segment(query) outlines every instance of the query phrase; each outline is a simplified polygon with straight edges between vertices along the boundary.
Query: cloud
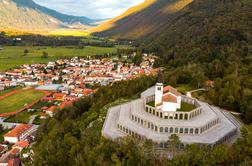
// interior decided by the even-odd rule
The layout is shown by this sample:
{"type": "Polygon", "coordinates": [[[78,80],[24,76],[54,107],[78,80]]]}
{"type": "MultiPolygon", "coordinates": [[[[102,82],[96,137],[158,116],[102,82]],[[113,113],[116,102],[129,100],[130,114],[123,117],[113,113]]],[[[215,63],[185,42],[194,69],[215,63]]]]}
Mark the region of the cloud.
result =
{"type": "Polygon", "coordinates": [[[121,14],[126,11],[129,7],[134,6],[143,2],[145,0],[33,0],[37,3],[43,6],[56,10],[65,14],[67,14],[79,16],[85,16],[96,19],[107,18],[111,18],[121,14]]]}

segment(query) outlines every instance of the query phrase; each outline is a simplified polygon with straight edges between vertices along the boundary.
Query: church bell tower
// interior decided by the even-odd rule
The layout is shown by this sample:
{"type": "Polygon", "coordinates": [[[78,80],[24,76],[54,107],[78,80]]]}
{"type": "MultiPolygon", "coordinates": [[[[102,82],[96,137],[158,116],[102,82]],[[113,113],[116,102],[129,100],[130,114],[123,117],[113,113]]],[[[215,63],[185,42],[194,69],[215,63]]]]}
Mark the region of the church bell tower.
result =
{"type": "Polygon", "coordinates": [[[157,83],[155,86],[155,108],[158,104],[162,103],[163,91],[163,83],[157,83]]]}

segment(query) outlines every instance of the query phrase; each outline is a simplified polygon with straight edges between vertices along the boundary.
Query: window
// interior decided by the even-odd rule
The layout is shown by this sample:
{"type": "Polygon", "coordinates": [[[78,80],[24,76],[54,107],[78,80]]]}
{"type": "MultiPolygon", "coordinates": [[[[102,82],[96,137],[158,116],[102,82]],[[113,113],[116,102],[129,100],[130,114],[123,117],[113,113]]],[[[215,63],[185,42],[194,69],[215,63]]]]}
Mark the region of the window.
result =
{"type": "Polygon", "coordinates": [[[134,116],[132,114],[132,120],[134,120],[134,116]]]}
{"type": "Polygon", "coordinates": [[[188,118],[188,114],[185,114],[185,120],[189,119],[188,118]]]}
{"type": "Polygon", "coordinates": [[[180,116],[179,119],[183,119],[183,114],[178,115],[180,116]]]}
{"type": "Polygon", "coordinates": [[[195,130],[195,134],[198,134],[199,133],[199,129],[197,127],[195,130]]]}
{"type": "Polygon", "coordinates": [[[178,128],[175,128],[175,133],[178,133],[178,128]]]}
{"type": "Polygon", "coordinates": [[[151,125],[151,129],[153,130],[154,129],[154,125],[152,123],[151,125]]]}
{"type": "Polygon", "coordinates": [[[160,127],[160,132],[163,132],[163,127],[160,127]]]}
{"type": "Polygon", "coordinates": [[[150,122],[148,122],[148,128],[150,128],[150,122]]]}
{"type": "Polygon", "coordinates": [[[161,87],[158,87],[157,90],[160,91],[161,91],[161,87]]]}
{"type": "Polygon", "coordinates": [[[168,133],[168,127],[165,127],[165,132],[168,133]]]}
{"type": "Polygon", "coordinates": [[[143,125],[143,120],[141,118],[141,125],[143,125]]]}
{"type": "Polygon", "coordinates": [[[193,134],[193,128],[190,129],[190,134],[193,134]]]}
{"type": "Polygon", "coordinates": [[[170,133],[173,133],[173,128],[171,126],[170,130],[170,133]]]}
{"type": "Polygon", "coordinates": [[[183,133],[183,128],[180,128],[180,133],[183,133]]]}
{"type": "Polygon", "coordinates": [[[188,134],[188,128],[185,128],[185,134],[188,134]]]}
{"type": "Polygon", "coordinates": [[[157,125],[156,127],[155,125],[155,131],[159,130],[158,129],[157,125]]]}

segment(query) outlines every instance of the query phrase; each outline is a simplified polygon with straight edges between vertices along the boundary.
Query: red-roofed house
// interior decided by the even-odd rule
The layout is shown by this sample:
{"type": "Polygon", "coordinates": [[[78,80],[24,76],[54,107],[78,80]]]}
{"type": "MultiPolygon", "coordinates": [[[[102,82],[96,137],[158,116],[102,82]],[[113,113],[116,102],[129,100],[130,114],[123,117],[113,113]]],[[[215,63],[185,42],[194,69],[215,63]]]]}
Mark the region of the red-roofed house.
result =
{"type": "Polygon", "coordinates": [[[25,140],[21,140],[23,141],[20,141],[16,143],[15,143],[14,147],[21,148],[21,149],[25,148],[29,146],[29,142],[25,140]]]}
{"type": "Polygon", "coordinates": [[[16,126],[16,127],[4,135],[4,141],[7,141],[11,143],[15,143],[19,141],[23,140],[27,138],[27,136],[31,135],[36,129],[32,126],[34,125],[24,124],[23,124],[16,126]]]}
{"type": "Polygon", "coordinates": [[[65,96],[66,96],[66,94],[60,93],[57,93],[53,94],[53,96],[54,100],[63,101],[65,96]]]}

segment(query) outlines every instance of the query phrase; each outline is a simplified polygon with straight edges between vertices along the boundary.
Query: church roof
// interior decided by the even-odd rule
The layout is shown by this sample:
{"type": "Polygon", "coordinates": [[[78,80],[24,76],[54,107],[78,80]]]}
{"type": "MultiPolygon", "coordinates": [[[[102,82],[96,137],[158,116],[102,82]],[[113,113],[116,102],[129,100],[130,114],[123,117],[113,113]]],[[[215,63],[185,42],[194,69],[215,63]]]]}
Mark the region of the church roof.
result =
{"type": "Polygon", "coordinates": [[[171,86],[167,85],[169,86],[164,87],[163,90],[164,93],[170,92],[177,96],[180,96],[182,94],[180,93],[176,90],[176,89],[171,86]]]}
{"type": "Polygon", "coordinates": [[[165,102],[168,102],[177,103],[177,98],[174,96],[170,94],[165,94],[162,99],[164,103],[165,102]]]}

